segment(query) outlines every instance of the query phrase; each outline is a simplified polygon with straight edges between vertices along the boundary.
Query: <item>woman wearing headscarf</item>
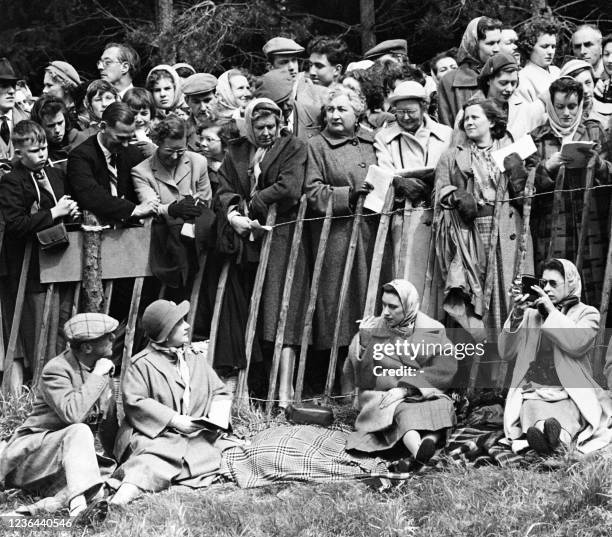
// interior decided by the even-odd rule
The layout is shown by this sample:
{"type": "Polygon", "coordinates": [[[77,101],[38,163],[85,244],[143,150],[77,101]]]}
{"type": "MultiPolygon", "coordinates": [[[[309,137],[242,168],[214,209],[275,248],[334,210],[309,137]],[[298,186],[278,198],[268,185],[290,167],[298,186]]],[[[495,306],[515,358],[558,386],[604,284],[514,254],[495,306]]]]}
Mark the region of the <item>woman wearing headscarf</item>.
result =
{"type": "Polygon", "coordinates": [[[610,144],[612,144],[612,34],[607,34],[602,41],[602,62],[604,69],[605,77],[603,76],[597,81],[594,92],[593,117],[601,122],[608,135],[610,144]]]}
{"type": "Polygon", "coordinates": [[[478,75],[488,58],[500,51],[501,31],[502,23],[498,20],[485,17],[479,17],[470,21],[463,35],[457,56],[458,68],[440,79],[438,90],[438,121],[453,128],[457,113],[463,106],[478,90],[478,75]]]}
{"type": "Polygon", "coordinates": [[[406,280],[396,279],[382,286],[382,316],[365,318],[361,321],[357,341],[350,348],[359,350],[350,354],[348,362],[359,394],[360,413],[355,424],[356,432],[348,439],[346,448],[367,452],[384,451],[402,442],[414,460],[420,463],[427,462],[433,455],[437,444],[447,429],[455,424],[455,415],[452,400],[444,393],[450,386],[457,369],[457,363],[443,325],[419,311],[419,298],[416,288],[406,280]]]}
{"type": "MultiPolygon", "coordinates": [[[[531,133],[538,152],[527,160],[527,168],[536,167],[536,193],[541,194],[533,199],[531,222],[531,229],[534,242],[534,254],[536,270],[550,256],[577,259],[581,219],[584,200],[585,163],[574,164],[565,161],[561,153],[563,143],[574,141],[595,141],[594,149],[585,155],[585,162],[590,158],[595,158],[593,186],[609,185],[612,179],[612,165],[608,160],[605,135],[598,121],[583,120],[583,85],[570,77],[563,77],[553,82],[546,97],[547,122],[531,133]],[[552,215],[557,175],[563,165],[565,169],[563,190],[557,213],[552,215]],[[548,251],[553,228],[555,230],[552,250],[548,251]]],[[[608,242],[608,211],[610,200],[609,189],[601,188],[591,196],[591,208],[587,222],[588,238],[581,272],[585,283],[583,296],[585,303],[598,306],[600,302],[605,267],[601,261],[606,257],[608,242]]]]}
{"type": "Polygon", "coordinates": [[[181,79],[174,69],[169,65],[162,64],[156,66],[150,70],[147,76],[145,84],[146,89],[151,92],[156,107],[158,120],[186,105],[181,88],[181,79]]]}
{"type": "Polygon", "coordinates": [[[250,85],[248,80],[244,73],[237,69],[232,69],[219,76],[218,83],[216,88],[217,100],[217,112],[223,117],[230,117],[239,118],[243,117],[244,111],[252,96],[250,85]]]}
{"type": "Polygon", "coordinates": [[[522,294],[520,281],[512,288],[514,306],[499,338],[499,351],[502,359],[515,362],[511,383],[506,402],[504,416],[504,431],[515,452],[528,446],[540,453],[549,453],[561,443],[567,446],[574,441],[579,452],[588,453],[608,445],[612,439],[612,402],[607,391],[603,390],[593,378],[590,357],[599,329],[600,315],[596,309],[581,302],[581,280],[575,265],[566,259],[550,259],[544,265],[540,285],[532,287],[533,295],[522,294]]]}
{"type": "MultiPolygon", "coordinates": [[[[304,179],[304,171],[307,152],[304,142],[281,129],[281,109],[270,98],[252,99],[245,111],[246,137],[231,142],[218,173],[219,185],[216,194],[218,249],[229,256],[232,262],[221,319],[214,365],[231,377],[245,365],[244,335],[252,288],[259,258],[261,239],[265,233],[272,233],[271,250],[262,294],[260,316],[261,340],[271,343],[275,341],[287,265],[291,248],[294,225],[280,225],[271,231],[262,231],[270,205],[277,204],[277,224],[295,221],[304,179]]],[[[302,324],[307,302],[307,270],[302,243],[294,276],[281,360],[279,389],[280,399],[285,401],[291,397],[295,347],[300,345],[302,324]]]]}

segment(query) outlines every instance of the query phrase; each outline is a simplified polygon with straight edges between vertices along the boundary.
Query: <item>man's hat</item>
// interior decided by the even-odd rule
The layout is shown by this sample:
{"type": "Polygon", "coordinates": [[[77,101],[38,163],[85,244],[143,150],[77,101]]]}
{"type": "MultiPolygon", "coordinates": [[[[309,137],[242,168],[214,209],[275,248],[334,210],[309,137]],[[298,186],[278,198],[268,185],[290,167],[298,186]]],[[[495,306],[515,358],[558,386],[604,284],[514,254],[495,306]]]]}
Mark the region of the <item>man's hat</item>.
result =
{"type": "Polygon", "coordinates": [[[159,343],[163,343],[177,323],[187,315],[189,311],[190,305],[188,301],[184,301],[177,305],[175,302],[159,299],[150,304],[145,310],[143,314],[142,321],[143,328],[148,337],[154,342],[159,343]]]}
{"type": "Polygon", "coordinates": [[[262,49],[264,54],[267,56],[272,55],[292,55],[301,54],[305,49],[293,40],[285,37],[275,37],[266,42],[262,49]]]}
{"type": "Polygon", "coordinates": [[[0,81],[9,82],[16,82],[18,79],[9,60],[5,57],[0,58],[0,81]]]}
{"type": "Polygon", "coordinates": [[[424,86],[415,81],[405,81],[398,84],[388,98],[388,101],[390,105],[394,104],[399,101],[409,99],[427,101],[427,95],[424,86]]]}
{"type": "Polygon", "coordinates": [[[374,60],[386,54],[400,54],[407,55],[407,41],[403,39],[395,39],[393,40],[387,40],[382,42],[365,52],[364,59],[374,60]]]}
{"type": "Polygon", "coordinates": [[[255,86],[254,96],[257,98],[269,98],[277,104],[281,103],[289,98],[293,90],[293,79],[285,72],[274,68],[257,79],[255,86]]]}
{"type": "Polygon", "coordinates": [[[94,340],[111,333],[117,329],[118,324],[117,320],[105,314],[99,313],[81,313],[76,315],[67,321],[64,326],[64,333],[66,338],[70,341],[78,342],[94,340]]]}
{"type": "Polygon", "coordinates": [[[208,93],[214,91],[218,83],[218,79],[214,75],[207,73],[197,73],[186,78],[182,86],[183,93],[187,96],[208,93]]]}

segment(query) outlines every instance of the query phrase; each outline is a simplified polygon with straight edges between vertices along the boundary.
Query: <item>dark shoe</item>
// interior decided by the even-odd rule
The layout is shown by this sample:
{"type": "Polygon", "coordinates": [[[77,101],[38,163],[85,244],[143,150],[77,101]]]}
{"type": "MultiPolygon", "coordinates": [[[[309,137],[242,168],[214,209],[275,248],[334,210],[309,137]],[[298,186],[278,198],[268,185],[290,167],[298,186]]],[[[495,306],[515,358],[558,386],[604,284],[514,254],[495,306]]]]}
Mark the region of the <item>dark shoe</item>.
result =
{"type": "Polygon", "coordinates": [[[75,517],[74,524],[75,526],[86,527],[90,527],[94,528],[103,522],[108,515],[109,505],[107,499],[102,498],[92,502],[80,513],[75,517]]]}
{"type": "Polygon", "coordinates": [[[527,441],[530,447],[535,451],[540,454],[549,454],[551,451],[550,447],[543,432],[537,428],[532,426],[527,429],[526,435],[527,441]]]}
{"type": "Polygon", "coordinates": [[[551,449],[555,449],[559,445],[560,439],[561,426],[557,419],[553,418],[547,418],[544,423],[544,435],[551,449]]]}
{"type": "Polygon", "coordinates": [[[436,443],[434,439],[427,436],[421,443],[416,455],[415,460],[420,463],[424,464],[428,462],[432,458],[435,453],[436,449],[436,443]]]}

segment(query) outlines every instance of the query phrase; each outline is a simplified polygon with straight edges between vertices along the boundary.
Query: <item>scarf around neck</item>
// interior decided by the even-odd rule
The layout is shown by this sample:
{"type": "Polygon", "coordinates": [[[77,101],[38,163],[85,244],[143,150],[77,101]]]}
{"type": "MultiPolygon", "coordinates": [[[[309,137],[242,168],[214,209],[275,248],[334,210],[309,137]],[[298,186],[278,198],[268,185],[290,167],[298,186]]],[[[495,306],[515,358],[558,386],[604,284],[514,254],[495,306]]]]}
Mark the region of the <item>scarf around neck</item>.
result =
{"type": "MultiPolygon", "coordinates": [[[[572,139],[583,118],[583,110],[584,102],[580,102],[577,113],[571,125],[567,127],[563,127],[560,123],[558,114],[553,104],[550,92],[546,92],[544,96],[546,111],[549,119],[549,123],[553,133],[563,141],[572,139]]],[[[564,77],[572,80],[574,79],[570,77],[564,77]]]]}

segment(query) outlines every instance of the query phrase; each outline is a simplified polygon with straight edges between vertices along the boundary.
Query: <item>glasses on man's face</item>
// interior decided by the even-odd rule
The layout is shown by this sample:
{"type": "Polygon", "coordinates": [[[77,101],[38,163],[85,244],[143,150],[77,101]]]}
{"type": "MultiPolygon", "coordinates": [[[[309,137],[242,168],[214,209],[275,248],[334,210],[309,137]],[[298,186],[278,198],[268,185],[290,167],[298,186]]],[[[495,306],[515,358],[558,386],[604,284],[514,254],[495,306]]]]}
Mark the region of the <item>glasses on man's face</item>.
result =
{"type": "Polygon", "coordinates": [[[418,110],[396,109],[394,113],[397,117],[402,118],[411,118],[413,119],[418,117],[419,115],[419,110],[418,110]]]}
{"type": "Polygon", "coordinates": [[[122,61],[105,58],[107,59],[99,59],[97,63],[97,67],[100,68],[102,67],[105,68],[109,67],[111,64],[116,63],[123,63],[121,62],[122,61]]]}
{"type": "Polygon", "coordinates": [[[174,149],[166,148],[160,148],[164,153],[165,154],[169,156],[175,156],[179,157],[185,154],[187,150],[186,148],[178,149],[172,150],[174,149]]]}

